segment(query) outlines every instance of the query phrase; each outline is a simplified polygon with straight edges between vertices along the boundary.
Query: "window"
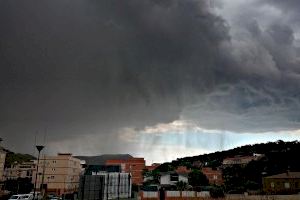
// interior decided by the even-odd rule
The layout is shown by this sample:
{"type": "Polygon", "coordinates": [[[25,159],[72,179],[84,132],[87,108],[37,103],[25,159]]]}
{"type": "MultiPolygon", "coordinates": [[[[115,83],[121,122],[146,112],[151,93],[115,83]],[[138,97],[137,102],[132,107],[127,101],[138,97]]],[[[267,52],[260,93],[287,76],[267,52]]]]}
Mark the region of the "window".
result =
{"type": "Polygon", "coordinates": [[[295,187],[296,189],[299,188],[299,182],[295,182],[295,187]]]}
{"type": "Polygon", "coordinates": [[[216,180],[218,179],[218,176],[217,175],[213,175],[213,179],[216,180]]]}
{"type": "Polygon", "coordinates": [[[289,182],[285,182],[284,185],[285,188],[288,189],[290,188],[290,183],[289,182]]]}
{"type": "Polygon", "coordinates": [[[273,189],[275,186],[274,182],[271,182],[270,185],[273,189]]]}
{"type": "Polygon", "coordinates": [[[176,182],[180,179],[179,178],[178,174],[170,174],[170,181],[175,181],[173,182],[177,181],[176,182]]]}

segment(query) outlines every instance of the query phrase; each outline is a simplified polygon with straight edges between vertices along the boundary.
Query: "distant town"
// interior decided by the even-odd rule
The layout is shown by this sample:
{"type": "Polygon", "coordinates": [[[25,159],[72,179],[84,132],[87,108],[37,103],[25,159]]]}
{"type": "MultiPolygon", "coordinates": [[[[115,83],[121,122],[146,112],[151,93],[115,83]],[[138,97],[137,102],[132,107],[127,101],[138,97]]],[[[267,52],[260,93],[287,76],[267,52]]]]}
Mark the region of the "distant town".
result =
{"type": "Polygon", "coordinates": [[[1,199],[7,199],[13,195],[20,199],[19,194],[29,194],[29,199],[62,199],[129,199],[134,198],[143,200],[168,199],[188,199],[223,198],[240,199],[241,195],[245,199],[257,196],[271,195],[275,196],[289,195],[290,199],[299,198],[300,186],[300,163],[297,157],[300,149],[300,143],[296,141],[290,142],[279,141],[263,144],[248,145],[225,151],[191,157],[181,158],[168,163],[157,163],[147,166],[144,157],[134,157],[128,154],[107,154],[96,156],[75,156],[68,152],[50,156],[42,154],[43,146],[37,146],[38,158],[25,154],[14,153],[2,147],[0,151],[0,163],[1,199]]]}

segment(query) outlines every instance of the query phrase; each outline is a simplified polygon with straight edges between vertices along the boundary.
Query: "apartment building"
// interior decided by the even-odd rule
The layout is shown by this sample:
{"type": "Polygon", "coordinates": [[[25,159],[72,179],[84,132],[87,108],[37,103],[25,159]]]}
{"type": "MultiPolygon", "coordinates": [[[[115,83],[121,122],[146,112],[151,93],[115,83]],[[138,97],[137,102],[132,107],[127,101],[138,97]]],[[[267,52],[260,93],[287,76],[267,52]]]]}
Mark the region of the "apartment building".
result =
{"type": "Polygon", "coordinates": [[[120,165],[121,167],[121,171],[124,173],[130,173],[132,177],[132,183],[138,185],[142,185],[143,181],[143,177],[142,173],[145,168],[145,162],[144,158],[127,158],[129,159],[119,160],[108,160],[106,161],[106,165],[120,165]]]}
{"type": "Polygon", "coordinates": [[[3,181],[4,179],[4,169],[6,154],[6,153],[0,146],[0,181],[3,181]]]}
{"type": "Polygon", "coordinates": [[[32,179],[33,172],[35,169],[36,165],[34,161],[30,161],[30,162],[17,163],[12,165],[4,170],[4,176],[6,180],[10,179],[27,178],[32,179]]]}
{"type": "MultiPolygon", "coordinates": [[[[38,171],[36,189],[39,190],[42,188],[46,190],[49,193],[55,193],[59,195],[76,192],[78,191],[79,183],[79,178],[81,171],[81,163],[79,159],[75,158],[69,153],[60,153],[56,156],[42,156],[39,163],[38,167],[38,171]]],[[[32,180],[35,184],[36,169],[33,174],[33,178],[32,180]]]]}

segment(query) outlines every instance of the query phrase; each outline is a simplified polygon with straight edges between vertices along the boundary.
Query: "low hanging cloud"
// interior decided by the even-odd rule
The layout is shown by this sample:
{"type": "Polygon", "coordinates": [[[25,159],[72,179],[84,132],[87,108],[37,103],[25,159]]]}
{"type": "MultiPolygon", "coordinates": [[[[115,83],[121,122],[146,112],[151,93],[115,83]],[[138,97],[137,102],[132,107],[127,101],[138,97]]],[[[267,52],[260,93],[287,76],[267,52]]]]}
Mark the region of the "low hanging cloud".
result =
{"type": "MultiPolygon", "coordinates": [[[[0,23],[3,29],[0,33],[0,136],[4,138],[10,148],[20,151],[31,151],[35,135],[42,137],[46,133],[49,145],[63,151],[72,151],[76,149],[78,154],[85,153],[132,151],[140,147],[128,146],[137,140],[134,134],[142,131],[151,133],[164,131],[164,124],[175,124],[180,129],[187,126],[191,129],[199,127],[207,132],[212,131],[229,131],[240,133],[296,130],[300,128],[299,104],[300,72],[299,27],[296,20],[298,16],[297,1],[253,1],[222,0],[218,1],[194,0],[185,1],[177,0],[158,1],[154,0],[140,1],[65,1],[53,0],[40,3],[30,1],[22,2],[4,1],[0,7],[0,23]],[[284,11],[293,6],[293,12],[286,16],[284,11]],[[20,141],[21,137],[31,138],[31,141],[20,141]],[[79,147],[84,140],[88,147],[79,147]]],[[[149,140],[149,145],[157,143],[149,140]]],[[[179,130],[185,134],[186,130],[179,130]]]]}

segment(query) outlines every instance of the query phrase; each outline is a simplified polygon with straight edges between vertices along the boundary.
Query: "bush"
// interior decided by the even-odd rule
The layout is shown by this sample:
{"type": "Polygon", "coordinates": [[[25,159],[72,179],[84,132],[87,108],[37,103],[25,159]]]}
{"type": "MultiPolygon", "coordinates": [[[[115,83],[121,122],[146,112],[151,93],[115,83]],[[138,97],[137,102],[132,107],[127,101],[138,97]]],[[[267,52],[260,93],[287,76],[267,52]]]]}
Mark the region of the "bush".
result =
{"type": "Polygon", "coordinates": [[[212,198],[221,198],[225,196],[224,193],[223,189],[220,187],[212,187],[210,190],[210,194],[212,198]]]}

